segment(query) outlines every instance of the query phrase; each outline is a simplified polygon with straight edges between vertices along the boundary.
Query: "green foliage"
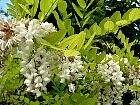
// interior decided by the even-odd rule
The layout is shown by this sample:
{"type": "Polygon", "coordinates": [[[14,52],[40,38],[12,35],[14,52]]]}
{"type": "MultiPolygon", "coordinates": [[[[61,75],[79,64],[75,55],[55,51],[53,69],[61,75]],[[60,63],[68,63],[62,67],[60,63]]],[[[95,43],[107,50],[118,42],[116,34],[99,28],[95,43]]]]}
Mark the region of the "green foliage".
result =
{"type": "Polygon", "coordinates": [[[44,16],[48,17],[56,7],[58,3],[58,0],[41,0],[40,4],[40,8],[41,12],[39,13],[39,17],[40,21],[44,21],[42,20],[46,17],[44,16]],[[46,7],[47,7],[47,8],[46,9],[46,7]]]}
{"type": "MultiPolygon", "coordinates": [[[[19,55],[15,54],[16,55],[10,55],[8,58],[4,63],[4,69],[3,73],[4,73],[2,78],[0,79],[0,83],[3,87],[0,91],[0,93],[1,97],[4,92],[14,91],[20,87],[22,84],[23,86],[24,78],[23,80],[23,76],[20,75],[20,70],[21,68],[19,62],[20,64],[21,58],[19,55]]],[[[2,96],[0,99],[1,101],[2,96]]]]}
{"type": "Polygon", "coordinates": [[[85,35],[87,35],[83,32],[85,31],[83,31],[78,34],[73,35],[67,38],[66,38],[60,42],[59,47],[63,49],[66,48],[71,49],[69,50],[75,49],[76,50],[80,50],[83,45],[85,40],[85,35]]]}
{"type": "MultiPolygon", "coordinates": [[[[81,55],[82,59],[84,63],[84,68],[82,72],[84,72],[85,79],[72,81],[76,84],[76,89],[75,93],[68,92],[68,81],[62,84],[58,75],[59,73],[58,68],[52,71],[53,75],[52,80],[48,85],[50,86],[47,92],[42,92],[41,100],[33,95],[31,95],[25,91],[25,88],[21,92],[20,88],[23,84],[24,78],[20,74],[20,65],[21,57],[16,54],[8,57],[4,64],[4,73],[3,77],[0,81],[0,84],[5,87],[1,90],[0,89],[0,94],[9,93],[9,95],[5,95],[6,101],[10,100],[11,104],[44,105],[80,105],[96,105],[98,101],[98,95],[97,93],[107,85],[112,86],[112,85],[104,83],[101,75],[97,73],[98,71],[96,67],[105,57],[106,53],[110,53],[118,55],[118,56],[113,55],[113,59],[119,62],[121,69],[125,75],[123,76],[128,76],[129,73],[128,68],[125,67],[124,61],[118,61],[122,58],[128,58],[130,65],[134,65],[136,67],[140,65],[138,61],[138,57],[135,57],[134,52],[132,49],[133,46],[139,42],[136,40],[130,41],[123,33],[123,28],[136,21],[140,18],[140,8],[132,8],[122,15],[122,11],[117,11],[110,15],[102,14],[109,17],[102,17],[98,16],[98,12],[100,14],[104,13],[102,7],[104,4],[103,0],[78,0],[71,2],[71,0],[65,1],[67,0],[11,0],[12,4],[8,4],[9,9],[8,10],[11,15],[18,19],[25,18],[31,18],[29,19],[37,18],[41,21],[52,21],[57,25],[58,31],[49,34],[42,39],[38,38],[36,43],[40,44],[47,49],[52,49],[62,53],[67,57],[78,55],[81,55]],[[105,44],[105,50],[101,45],[105,44]],[[114,41],[116,40],[118,44],[114,41]],[[115,40],[112,38],[116,38],[115,40]]],[[[130,85],[128,89],[136,92],[140,91],[139,87],[134,85],[130,85]]],[[[103,63],[106,64],[110,59],[103,63]]]]}
{"type": "Polygon", "coordinates": [[[4,68],[4,74],[0,82],[1,85],[4,86],[4,90],[8,91],[12,91],[18,88],[22,85],[24,80],[23,79],[21,80],[20,70],[21,68],[19,62],[20,64],[21,58],[21,57],[17,55],[13,55],[9,56],[9,57],[7,61],[5,61],[4,68]]]}
{"type": "Polygon", "coordinates": [[[135,85],[131,85],[130,87],[129,85],[129,89],[132,91],[140,92],[140,87],[135,85]]]}

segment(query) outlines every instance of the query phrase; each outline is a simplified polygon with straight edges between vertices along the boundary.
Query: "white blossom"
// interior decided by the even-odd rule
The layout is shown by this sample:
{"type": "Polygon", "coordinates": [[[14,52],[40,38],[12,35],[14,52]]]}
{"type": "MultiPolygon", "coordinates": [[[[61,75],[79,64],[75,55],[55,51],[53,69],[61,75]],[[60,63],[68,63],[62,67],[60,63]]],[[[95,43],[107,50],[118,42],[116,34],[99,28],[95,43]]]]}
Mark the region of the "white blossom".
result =
{"type": "Polygon", "coordinates": [[[77,79],[81,79],[83,76],[82,72],[83,66],[83,62],[82,64],[81,57],[78,55],[68,58],[66,57],[67,58],[63,60],[61,65],[59,67],[60,71],[61,69],[61,74],[60,75],[61,81],[59,82],[64,83],[65,81],[66,80],[71,80],[72,81],[77,79]]]}
{"type": "Polygon", "coordinates": [[[102,74],[102,78],[106,79],[105,80],[105,82],[111,82],[112,81],[114,85],[122,85],[122,81],[126,80],[125,79],[123,76],[123,73],[120,69],[119,62],[116,62],[111,55],[112,54],[108,54],[108,56],[107,54],[105,58],[102,62],[101,60],[101,64],[98,64],[99,73],[102,74]],[[106,61],[109,61],[105,64],[102,64],[106,61]]]}
{"type": "MultiPolygon", "coordinates": [[[[99,71],[99,75],[100,73],[103,79],[104,79],[105,83],[111,83],[111,84],[104,87],[102,92],[100,92],[99,97],[100,95],[99,99],[99,103],[98,104],[108,105],[112,105],[112,103],[116,103],[118,105],[122,105],[123,103],[122,99],[123,93],[127,92],[128,88],[128,85],[125,85],[121,82],[125,81],[125,78],[123,77],[123,73],[120,68],[119,63],[119,61],[114,60],[112,55],[111,54],[107,54],[105,58],[102,60],[100,64],[98,64],[98,68],[97,68],[99,71]]],[[[124,63],[126,63],[129,61],[126,59],[124,59],[124,63]]],[[[121,60],[123,60],[122,58],[121,60]]],[[[116,56],[117,58],[117,55],[116,56]]]]}
{"type": "Polygon", "coordinates": [[[69,92],[70,92],[74,93],[75,89],[75,85],[71,83],[67,86],[69,86],[69,92]]]}
{"type": "Polygon", "coordinates": [[[0,48],[1,50],[5,50],[7,48],[12,48],[12,45],[16,44],[20,41],[21,41],[22,36],[20,35],[15,34],[14,30],[17,24],[16,20],[12,19],[14,20],[10,21],[5,17],[0,23],[1,23],[0,26],[0,48]]]}

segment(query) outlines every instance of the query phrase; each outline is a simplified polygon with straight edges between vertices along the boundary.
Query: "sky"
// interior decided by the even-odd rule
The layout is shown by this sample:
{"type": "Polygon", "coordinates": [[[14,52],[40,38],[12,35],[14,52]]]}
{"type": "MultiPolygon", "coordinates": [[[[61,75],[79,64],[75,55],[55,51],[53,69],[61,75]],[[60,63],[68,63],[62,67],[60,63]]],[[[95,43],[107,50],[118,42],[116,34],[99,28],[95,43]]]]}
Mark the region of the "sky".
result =
{"type": "MultiPolygon", "coordinates": [[[[10,0],[0,0],[0,11],[2,9],[6,11],[7,11],[7,7],[8,8],[6,4],[6,3],[10,3],[10,0]]],[[[0,19],[4,17],[4,15],[0,14],[0,19]]]]}

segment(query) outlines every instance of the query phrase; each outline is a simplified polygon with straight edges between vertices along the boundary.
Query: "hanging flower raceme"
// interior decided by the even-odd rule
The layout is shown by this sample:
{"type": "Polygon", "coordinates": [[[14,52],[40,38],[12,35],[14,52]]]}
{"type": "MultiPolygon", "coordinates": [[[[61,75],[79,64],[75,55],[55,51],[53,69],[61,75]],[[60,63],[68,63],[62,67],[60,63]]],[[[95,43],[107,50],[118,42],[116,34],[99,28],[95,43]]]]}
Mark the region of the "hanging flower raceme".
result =
{"type": "Polygon", "coordinates": [[[59,68],[61,71],[60,75],[61,81],[59,82],[64,83],[66,79],[67,80],[68,80],[70,84],[69,85],[69,90],[70,92],[74,92],[75,88],[75,86],[76,85],[72,84],[72,81],[79,79],[81,79],[83,76],[82,70],[83,68],[83,64],[81,60],[81,56],[77,55],[76,56],[66,57],[65,56],[63,60],[62,61],[61,66],[60,64],[59,68]]]}
{"type": "Polygon", "coordinates": [[[105,79],[105,82],[113,82],[114,85],[122,85],[122,81],[126,80],[125,79],[123,76],[123,73],[120,69],[119,62],[116,62],[115,59],[114,61],[112,56],[113,55],[110,54],[106,55],[105,59],[101,62],[101,64],[98,64],[99,73],[103,76],[101,77],[105,79]],[[103,64],[104,62],[108,61],[106,64],[103,64]]]}
{"type": "Polygon", "coordinates": [[[136,69],[133,65],[129,70],[130,71],[129,78],[131,80],[133,80],[133,85],[140,86],[140,67],[139,65],[136,69]]]}
{"type": "Polygon", "coordinates": [[[27,63],[22,65],[24,67],[20,70],[21,72],[26,78],[25,82],[24,82],[27,86],[28,87],[27,90],[29,92],[35,93],[38,96],[42,95],[41,94],[40,90],[41,91],[42,90],[46,91],[47,90],[46,86],[50,81],[51,79],[52,69],[56,68],[51,66],[54,65],[57,63],[58,59],[55,58],[59,58],[55,53],[51,52],[46,52],[46,50],[42,48],[38,48],[36,52],[35,51],[35,55],[33,55],[31,60],[27,63]]]}
{"type": "Polygon", "coordinates": [[[47,90],[46,87],[47,83],[50,81],[51,75],[51,69],[54,67],[50,66],[52,67],[49,66],[56,62],[56,59],[54,62],[53,58],[56,55],[51,55],[54,53],[46,52],[46,50],[41,47],[36,50],[35,49],[37,48],[34,48],[36,43],[35,41],[37,38],[44,37],[50,33],[56,31],[55,27],[50,23],[47,22],[43,23],[39,24],[41,23],[36,19],[34,19],[30,21],[28,19],[27,21],[23,20],[20,21],[18,26],[14,29],[16,35],[20,36],[24,36],[21,40],[19,44],[20,47],[22,52],[22,57],[23,61],[21,63],[22,67],[21,72],[26,78],[25,82],[24,82],[27,86],[27,91],[30,92],[34,93],[38,96],[42,95],[41,94],[40,90],[47,90]]]}
{"type": "Polygon", "coordinates": [[[122,82],[126,80],[125,79],[123,76],[123,72],[120,70],[119,61],[116,61],[114,60],[112,55],[111,54],[107,54],[105,58],[102,60],[100,64],[98,64],[99,75],[100,74],[101,74],[103,79],[105,80],[105,83],[110,83],[108,82],[112,83],[112,84],[105,86],[101,92],[100,91],[99,97],[100,95],[99,99],[99,103],[97,104],[103,103],[105,105],[112,105],[112,103],[117,103],[115,104],[121,105],[123,101],[122,100],[123,93],[127,92],[128,88],[128,86],[123,84],[122,82]]]}
{"type": "Polygon", "coordinates": [[[18,23],[16,20],[8,21],[7,18],[5,18],[1,21],[0,22],[0,48],[1,50],[5,50],[7,48],[12,47],[12,45],[17,43],[17,42],[21,41],[21,39],[23,36],[15,34],[15,30],[14,32],[15,27],[19,24],[18,23]]]}

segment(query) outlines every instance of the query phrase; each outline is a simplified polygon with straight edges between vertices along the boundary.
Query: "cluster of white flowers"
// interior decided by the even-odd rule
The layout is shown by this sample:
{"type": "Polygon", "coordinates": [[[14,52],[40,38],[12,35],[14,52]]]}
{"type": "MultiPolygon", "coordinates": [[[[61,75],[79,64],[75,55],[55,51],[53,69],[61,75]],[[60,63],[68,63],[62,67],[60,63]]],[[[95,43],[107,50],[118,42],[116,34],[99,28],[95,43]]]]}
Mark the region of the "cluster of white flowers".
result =
{"type": "MultiPolygon", "coordinates": [[[[111,85],[109,85],[105,86],[105,87],[101,93],[100,91],[99,97],[100,95],[99,99],[99,103],[97,104],[101,105],[99,104],[103,103],[103,105],[112,105],[112,103],[116,103],[118,105],[122,105],[122,99],[123,93],[127,91],[128,90],[128,86],[123,84],[122,82],[126,80],[125,79],[123,76],[123,72],[120,70],[119,61],[116,61],[114,60],[112,55],[111,54],[107,54],[105,58],[102,60],[100,64],[98,64],[99,75],[100,74],[101,74],[103,79],[104,79],[105,83],[111,83],[111,85]]],[[[127,62],[125,58],[124,62],[127,62]]],[[[117,55],[116,56],[117,58],[117,55]]]]}
{"type": "Polygon", "coordinates": [[[4,18],[3,21],[0,22],[0,48],[1,50],[5,50],[7,48],[12,47],[13,44],[16,44],[24,40],[25,42],[25,39],[27,43],[33,43],[33,37],[43,37],[47,35],[52,32],[55,32],[56,30],[56,28],[52,25],[54,24],[50,23],[47,22],[39,24],[41,23],[36,19],[30,20],[32,21],[22,19],[21,21],[12,20],[11,22],[6,19],[8,18],[4,18]]]}
{"type": "Polygon", "coordinates": [[[83,76],[82,70],[83,68],[83,64],[81,60],[81,56],[77,55],[76,56],[68,57],[64,57],[66,58],[62,60],[62,63],[59,67],[60,71],[61,69],[61,74],[60,75],[61,81],[59,82],[63,83],[66,81],[64,80],[69,80],[70,82],[69,86],[69,90],[70,92],[74,92],[75,88],[74,84],[72,84],[72,81],[79,79],[81,79],[83,76]]]}
{"type": "Polygon", "coordinates": [[[0,50],[5,50],[7,48],[11,48],[13,44],[15,44],[20,41],[21,41],[22,36],[20,35],[15,35],[15,34],[14,30],[17,24],[17,22],[14,18],[12,21],[7,21],[9,20],[5,17],[1,22],[0,20],[0,50]]]}
{"type": "Polygon", "coordinates": [[[139,99],[135,99],[131,100],[130,105],[140,105],[140,97],[139,99]]]}
{"type": "Polygon", "coordinates": [[[107,86],[104,88],[103,89],[99,94],[99,96],[98,100],[99,98],[98,105],[112,105],[114,103],[118,105],[122,105],[123,103],[122,99],[123,93],[127,92],[128,88],[127,84],[126,86],[113,86],[115,87],[111,86],[107,85],[109,86],[107,86]]]}
{"type": "Polygon", "coordinates": [[[133,65],[129,70],[130,74],[129,72],[129,79],[132,79],[133,81],[133,85],[140,86],[140,67],[139,65],[136,69],[133,65]]]}
{"type": "Polygon", "coordinates": [[[21,20],[15,28],[14,31],[16,36],[23,36],[19,44],[21,48],[22,53],[22,57],[23,61],[22,60],[21,64],[23,68],[20,70],[22,74],[26,77],[26,79],[24,83],[26,84],[28,88],[27,89],[28,92],[36,93],[37,96],[40,96],[41,94],[40,90],[46,90],[46,86],[49,81],[50,81],[51,73],[51,66],[50,68],[51,63],[56,62],[51,58],[56,56],[52,55],[54,53],[46,52],[46,50],[40,47],[35,51],[36,48],[34,48],[35,40],[36,38],[40,37],[44,37],[50,33],[53,32],[57,31],[56,30],[52,23],[45,22],[40,24],[38,20],[36,19],[34,19],[30,21],[29,20],[25,21],[26,20],[21,20]]]}
{"type": "Polygon", "coordinates": [[[140,92],[135,92],[134,94],[134,98],[135,99],[131,100],[130,105],[140,105],[140,92]]]}
{"type": "Polygon", "coordinates": [[[126,80],[125,79],[123,76],[123,73],[120,69],[119,62],[117,62],[114,60],[113,59],[113,58],[111,54],[107,54],[104,60],[101,61],[101,64],[98,64],[98,69],[100,74],[102,74],[102,78],[105,79],[106,84],[108,82],[113,82],[114,85],[122,85],[122,81],[126,80]],[[108,61],[106,64],[102,64],[107,61],[108,61]]]}
{"type": "Polygon", "coordinates": [[[24,83],[26,84],[28,88],[27,89],[28,92],[31,92],[36,93],[37,96],[40,96],[41,94],[40,90],[44,90],[44,91],[48,90],[46,88],[47,83],[51,82],[50,81],[51,75],[51,68],[52,70],[51,65],[54,63],[52,62],[56,62],[56,59],[53,59],[54,57],[57,58],[55,57],[57,56],[52,54],[54,53],[46,52],[46,50],[42,48],[38,48],[35,54],[34,56],[33,54],[33,58],[28,62],[29,63],[23,64],[23,68],[20,70],[22,74],[26,77],[26,79],[24,83]]]}
{"type": "MultiPolygon", "coordinates": [[[[0,67],[0,80],[3,76],[3,71],[0,67]]],[[[3,88],[2,84],[1,86],[0,84],[0,90],[3,88]]]]}

